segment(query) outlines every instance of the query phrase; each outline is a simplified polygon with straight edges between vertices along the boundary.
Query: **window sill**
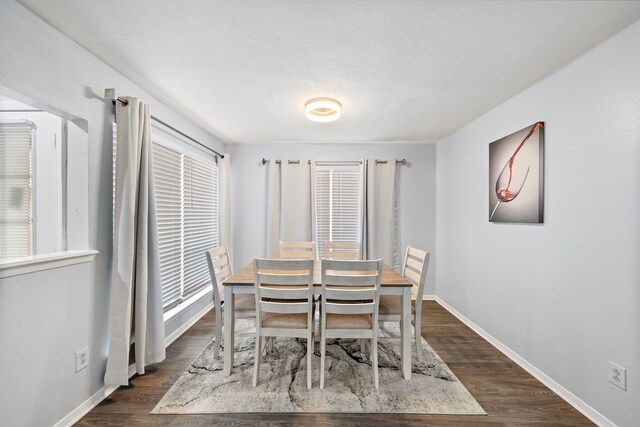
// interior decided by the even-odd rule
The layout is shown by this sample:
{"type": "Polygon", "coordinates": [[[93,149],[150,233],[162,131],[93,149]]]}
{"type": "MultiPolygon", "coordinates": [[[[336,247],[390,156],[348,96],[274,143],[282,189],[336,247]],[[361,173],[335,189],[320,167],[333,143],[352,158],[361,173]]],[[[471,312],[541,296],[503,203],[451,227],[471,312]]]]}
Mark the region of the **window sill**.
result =
{"type": "Polygon", "coordinates": [[[212,292],[212,287],[209,285],[181,303],[170,309],[164,313],[164,322],[167,323],[171,321],[175,317],[188,308],[199,302],[204,298],[210,296],[212,292]]]}
{"type": "Polygon", "coordinates": [[[0,278],[3,278],[25,274],[56,268],[93,261],[98,251],[94,250],[72,250],[70,251],[58,252],[0,261],[0,278]]]}

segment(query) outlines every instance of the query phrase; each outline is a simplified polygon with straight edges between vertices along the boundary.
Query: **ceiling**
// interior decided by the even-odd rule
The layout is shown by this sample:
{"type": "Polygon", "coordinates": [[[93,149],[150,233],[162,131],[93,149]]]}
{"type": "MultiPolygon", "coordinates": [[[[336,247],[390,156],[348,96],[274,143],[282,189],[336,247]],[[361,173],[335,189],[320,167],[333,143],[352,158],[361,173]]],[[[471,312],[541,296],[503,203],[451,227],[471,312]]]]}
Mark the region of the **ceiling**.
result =
{"type": "Polygon", "coordinates": [[[555,70],[640,17],[640,2],[480,1],[284,0],[222,1],[200,0],[101,0],[20,0],[24,5],[129,78],[224,141],[244,143],[285,142],[321,142],[438,141],[555,70]],[[342,119],[331,123],[314,123],[304,118],[304,102],[320,95],[338,99],[343,105],[342,119]]]}

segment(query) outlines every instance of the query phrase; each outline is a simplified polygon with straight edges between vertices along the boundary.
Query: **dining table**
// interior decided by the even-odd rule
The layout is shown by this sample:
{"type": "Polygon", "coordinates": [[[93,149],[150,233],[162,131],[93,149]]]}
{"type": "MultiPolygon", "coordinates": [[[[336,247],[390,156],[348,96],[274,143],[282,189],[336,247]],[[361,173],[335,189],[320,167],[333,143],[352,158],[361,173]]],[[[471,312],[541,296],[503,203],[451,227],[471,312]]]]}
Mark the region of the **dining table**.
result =
{"type": "MultiPolygon", "coordinates": [[[[401,333],[400,342],[401,370],[404,379],[409,380],[411,376],[411,309],[412,283],[389,266],[383,263],[381,282],[380,295],[393,295],[401,297],[401,318],[400,327],[401,333]]],[[[223,282],[224,293],[224,364],[223,369],[226,376],[231,375],[234,361],[234,353],[235,345],[234,340],[235,330],[234,298],[236,294],[255,294],[253,267],[253,261],[223,282]]],[[[321,261],[314,261],[313,279],[315,295],[321,295],[321,261]]]]}

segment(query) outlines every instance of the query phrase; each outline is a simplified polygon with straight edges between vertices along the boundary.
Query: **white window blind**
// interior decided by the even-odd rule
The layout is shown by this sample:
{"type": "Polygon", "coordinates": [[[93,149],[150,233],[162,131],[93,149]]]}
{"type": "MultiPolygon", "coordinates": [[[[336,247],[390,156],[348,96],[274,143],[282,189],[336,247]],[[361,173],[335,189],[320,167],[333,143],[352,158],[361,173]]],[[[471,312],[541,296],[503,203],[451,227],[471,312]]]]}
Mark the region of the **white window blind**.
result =
{"type": "Polygon", "coordinates": [[[211,283],[205,253],[209,249],[218,245],[218,208],[217,204],[218,186],[218,173],[217,166],[213,161],[207,162],[185,157],[184,161],[185,205],[184,228],[184,257],[185,273],[183,293],[183,299],[191,296],[211,283]]]}
{"type": "Polygon", "coordinates": [[[184,241],[183,237],[184,225],[184,211],[183,160],[182,155],[159,144],[153,144],[153,160],[158,229],[163,305],[165,309],[175,306],[181,300],[184,271],[184,241]]]}
{"type": "Polygon", "coordinates": [[[171,308],[210,285],[209,275],[206,260],[205,251],[218,245],[218,171],[214,159],[206,159],[176,150],[154,141],[153,147],[154,161],[154,173],[158,219],[161,276],[163,293],[163,303],[165,311],[171,308]]]}
{"type": "Polygon", "coordinates": [[[0,123],[0,229],[2,236],[0,247],[0,259],[29,256],[33,255],[33,164],[32,160],[34,131],[35,127],[30,121],[11,123],[0,123]]]}
{"type": "Polygon", "coordinates": [[[318,166],[316,170],[316,205],[317,237],[319,256],[324,257],[324,241],[359,241],[361,220],[360,207],[360,169],[358,165],[348,166],[318,166]]]}

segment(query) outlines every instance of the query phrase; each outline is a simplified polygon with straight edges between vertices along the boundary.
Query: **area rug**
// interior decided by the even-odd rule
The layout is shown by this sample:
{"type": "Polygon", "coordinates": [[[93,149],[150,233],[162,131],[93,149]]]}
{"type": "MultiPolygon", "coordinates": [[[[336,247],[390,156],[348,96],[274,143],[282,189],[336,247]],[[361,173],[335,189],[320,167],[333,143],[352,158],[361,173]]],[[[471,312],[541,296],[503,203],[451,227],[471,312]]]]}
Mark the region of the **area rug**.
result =
{"type": "MultiPolygon", "coordinates": [[[[387,341],[379,342],[379,390],[374,389],[370,360],[360,351],[360,347],[354,339],[328,340],[324,390],[319,389],[319,346],[316,341],[313,362],[313,389],[307,389],[307,347],[304,339],[278,338],[272,350],[263,357],[258,387],[252,386],[255,345],[255,338],[237,338],[234,365],[231,377],[223,375],[223,355],[218,359],[213,358],[213,342],[210,343],[165,395],[153,410],[152,414],[184,414],[274,412],[410,413],[421,414],[458,414],[481,415],[486,413],[424,339],[421,343],[425,360],[417,363],[414,349],[412,353],[412,378],[408,381],[403,379],[400,371],[399,342],[387,341]]],[[[385,323],[381,328],[381,336],[400,336],[398,323],[385,323]]],[[[236,322],[236,332],[253,330],[252,320],[241,320],[236,322]]]]}

